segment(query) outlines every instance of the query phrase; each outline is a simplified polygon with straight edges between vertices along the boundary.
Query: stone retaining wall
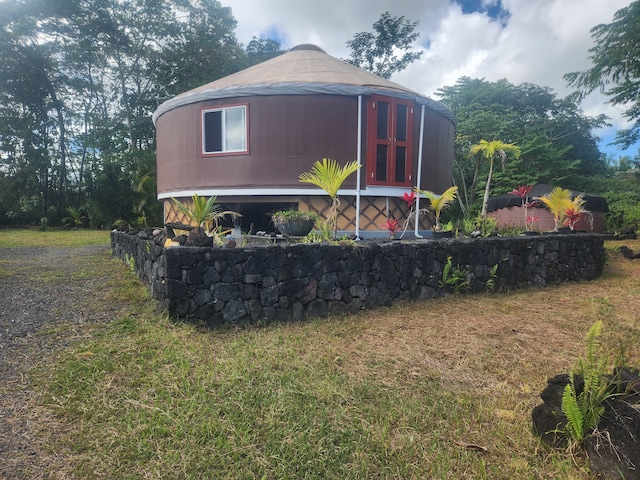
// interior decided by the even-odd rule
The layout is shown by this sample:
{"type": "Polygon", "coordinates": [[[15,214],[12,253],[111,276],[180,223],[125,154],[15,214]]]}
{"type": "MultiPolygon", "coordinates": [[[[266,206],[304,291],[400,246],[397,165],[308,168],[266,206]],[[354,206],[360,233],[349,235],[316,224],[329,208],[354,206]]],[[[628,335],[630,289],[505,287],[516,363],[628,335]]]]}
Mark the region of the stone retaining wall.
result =
{"type": "Polygon", "coordinates": [[[113,231],[111,237],[113,254],[135,266],[137,274],[149,284],[151,294],[172,317],[192,317],[204,319],[208,325],[262,323],[320,317],[391,305],[397,302],[430,299],[446,294],[452,287],[442,286],[443,270],[450,256],[452,268],[466,273],[470,293],[486,292],[488,288],[541,287],[566,281],[593,280],[601,275],[605,258],[603,236],[588,234],[561,235],[551,234],[528,237],[499,237],[464,239],[393,241],[384,243],[362,242],[356,246],[317,244],[282,244],[244,248],[160,247],[147,238],[145,231],[138,235],[113,231]]]}

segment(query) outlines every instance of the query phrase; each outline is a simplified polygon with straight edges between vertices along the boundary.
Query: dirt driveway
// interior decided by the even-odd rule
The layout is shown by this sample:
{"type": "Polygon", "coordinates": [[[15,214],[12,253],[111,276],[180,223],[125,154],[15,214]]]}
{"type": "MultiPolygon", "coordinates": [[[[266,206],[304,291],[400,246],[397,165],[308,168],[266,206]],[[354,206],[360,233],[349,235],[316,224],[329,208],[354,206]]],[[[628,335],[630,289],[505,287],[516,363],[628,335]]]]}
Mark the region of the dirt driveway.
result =
{"type": "Polygon", "coordinates": [[[108,322],[117,315],[121,307],[109,305],[103,284],[108,273],[101,274],[101,266],[114,261],[110,254],[107,245],[66,248],[0,248],[0,479],[43,478],[62,478],[55,474],[55,455],[47,444],[47,439],[38,438],[30,428],[38,400],[29,375],[30,369],[40,363],[52,361],[57,351],[82,334],[80,327],[88,322],[108,322]],[[32,472],[38,472],[35,478],[32,472]]]}

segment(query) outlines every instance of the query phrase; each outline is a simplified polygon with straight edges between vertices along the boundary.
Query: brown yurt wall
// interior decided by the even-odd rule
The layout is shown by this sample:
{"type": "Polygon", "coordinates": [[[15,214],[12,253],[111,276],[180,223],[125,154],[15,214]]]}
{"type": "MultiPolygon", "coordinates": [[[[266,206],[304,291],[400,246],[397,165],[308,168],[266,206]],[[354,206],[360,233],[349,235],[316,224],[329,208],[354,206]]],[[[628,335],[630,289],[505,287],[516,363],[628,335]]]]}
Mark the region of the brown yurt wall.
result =
{"type": "MultiPolygon", "coordinates": [[[[421,188],[440,194],[452,185],[453,167],[453,151],[455,132],[455,127],[451,120],[426,107],[425,112],[425,127],[423,149],[423,160],[421,182],[421,188]]],[[[415,116],[418,122],[420,121],[419,105],[415,116]]],[[[416,153],[418,148],[416,143],[416,153]]]]}
{"type": "MultiPolygon", "coordinates": [[[[310,169],[314,162],[325,157],[334,158],[341,163],[356,159],[357,117],[357,98],[337,95],[285,95],[281,96],[258,96],[214,100],[182,106],[167,112],[159,117],[156,124],[157,134],[158,195],[179,191],[190,191],[199,189],[301,187],[298,178],[299,174],[310,169]],[[203,155],[201,151],[201,112],[204,107],[246,104],[248,108],[249,153],[237,154],[203,155]]],[[[356,179],[353,175],[344,184],[344,188],[354,188],[356,179]]]]}

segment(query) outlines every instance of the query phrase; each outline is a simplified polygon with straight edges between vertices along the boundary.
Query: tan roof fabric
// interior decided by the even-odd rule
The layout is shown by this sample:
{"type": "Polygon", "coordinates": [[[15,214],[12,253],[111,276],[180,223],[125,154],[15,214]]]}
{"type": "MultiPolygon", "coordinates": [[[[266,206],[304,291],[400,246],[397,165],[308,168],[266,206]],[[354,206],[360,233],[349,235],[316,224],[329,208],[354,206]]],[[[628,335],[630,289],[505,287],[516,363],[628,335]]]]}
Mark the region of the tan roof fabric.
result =
{"type": "Polygon", "coordinates": [[[455,123],[455,118],[452,112],[443,105],[398,84],[368,72],[329,55],[317,46],[304,44],[295,47],[284,54],[241,71],[181,94],[161,104],[153,115],[154,124],[159,116],[177,107],[210,99],[225,98],[253,95],[288,95],[316,93],[340,95],[369,95],[375,93],[409,98],[420,104],[424,104],[439,112],[455,123]]]}
{"type": "Polygon", "coordinates": [[[210,90],[255,84],[300,83],[334,84],[376,87],[404,93],[418,94],[400,85],[375,75],[331,56],[319,49],[304,49],[298,46],[284,54],[236,73],[197,88],[192,91],[210,90]]]}

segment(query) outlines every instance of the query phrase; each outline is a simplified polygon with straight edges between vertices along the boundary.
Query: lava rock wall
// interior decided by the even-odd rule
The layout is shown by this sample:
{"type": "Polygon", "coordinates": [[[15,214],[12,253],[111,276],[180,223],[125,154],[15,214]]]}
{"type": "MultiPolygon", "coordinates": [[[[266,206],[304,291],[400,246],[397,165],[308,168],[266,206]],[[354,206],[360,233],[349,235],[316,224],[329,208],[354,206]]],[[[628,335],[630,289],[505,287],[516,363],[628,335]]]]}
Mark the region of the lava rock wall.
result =
{"type": "Polygon", "coordinates": [[[443,284],[443,272],[450,258],[450,275],[454,270],[465,285],[455,285],[470,293],[480,293],[501,288],[542,287],[567,281],[592,280],[601,275],[605,259],[603,236],[591,234],[558,235],[549,234],[532,237],[495,237],[472,239],[422,240],[359,243],[354,245],[306,244],[278,244],[245,248],[189,247],[164,248],[155,244],[146,231],[135,234],[113,231],[111,237],[113,254],[127,262],[150,287],[151,294],[172,317],[193,317],[205,320],[210,327],[226,324],[261,324],[356,312],[400,302],[436,298],[452,292],[454,285],[443,284]]]}

